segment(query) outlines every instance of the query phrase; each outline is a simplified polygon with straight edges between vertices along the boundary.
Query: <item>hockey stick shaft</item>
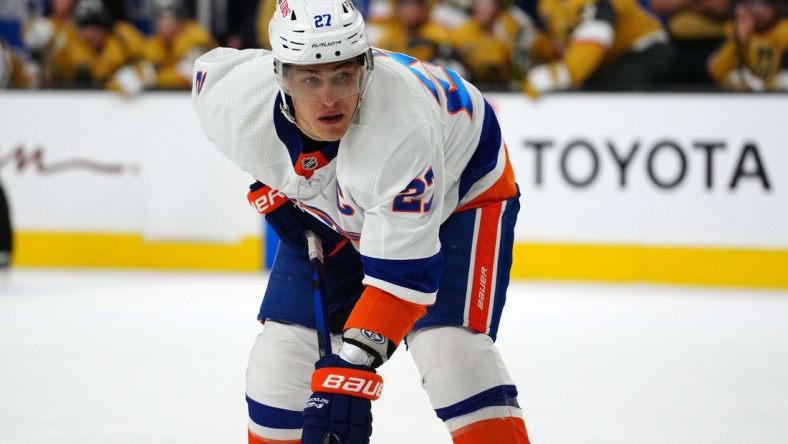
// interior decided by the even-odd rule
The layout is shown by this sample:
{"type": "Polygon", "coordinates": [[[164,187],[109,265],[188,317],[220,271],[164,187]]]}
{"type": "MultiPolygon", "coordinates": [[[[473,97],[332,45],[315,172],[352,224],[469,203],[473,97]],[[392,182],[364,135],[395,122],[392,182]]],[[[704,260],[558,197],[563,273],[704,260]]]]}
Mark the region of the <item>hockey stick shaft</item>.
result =
{"type": "MultiPolygon", "coordinates": [[[[321,239],[312,230],[305,230],[305,236],[307,240],[308,254],[313,276],[313,295],[315,318],[315,325],[317,332],[319,357],[322,358],[332,353],[331,340],[330,332],[327,321],[328,317],[325,302],[324,267],[324,259],[321,239]]],[[[341,444],[340,440],[334,433],[328,433],[324,438],[325,444],[341,444]]]]}
{"type": "Polygon", "coordinates": [[[313,286],[313,296],[315,319],[315,325],[317,332],[319,357],[321,358],[332,353],[331,338],[328,323],[328,318],[325,303],[324,266],[324,259],[321,240],[312,230],[306,230],[305,234],[307,241],[309,259],[312,270],[313,286]]]}

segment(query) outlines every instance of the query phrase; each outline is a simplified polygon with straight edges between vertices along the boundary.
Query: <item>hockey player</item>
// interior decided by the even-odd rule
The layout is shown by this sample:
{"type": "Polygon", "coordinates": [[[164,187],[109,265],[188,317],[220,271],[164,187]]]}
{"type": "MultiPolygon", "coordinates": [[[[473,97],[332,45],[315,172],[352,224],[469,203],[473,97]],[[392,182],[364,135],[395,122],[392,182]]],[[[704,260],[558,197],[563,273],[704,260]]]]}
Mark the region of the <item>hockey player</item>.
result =
{"type": "Polygon", "coordinates": [[[273,51],[218,48],[196,60],[191,98],[205,134],[222,153],[257,180],[249,198],[282,237],[259,314],[265,325],[250,353],[247,380],[250,443],[367,444],[372,431],[371,401],[381,396],[382,379],[376,372],[405,339],[437,416],[443,420],[455,444],[505,444],[529,443],[515,386],[494,344],[509,281],[514,228],[520,197],[495,114],[476,88],[449,70],[400,54],[369,48],[364,21],[350,0],[280,0],[269,27],[273,51]],[[324,241],[327,322],[334,336],[336,353],[319,358],[312,276],[302,234],[306,227],[318,233],[324,241]]]}

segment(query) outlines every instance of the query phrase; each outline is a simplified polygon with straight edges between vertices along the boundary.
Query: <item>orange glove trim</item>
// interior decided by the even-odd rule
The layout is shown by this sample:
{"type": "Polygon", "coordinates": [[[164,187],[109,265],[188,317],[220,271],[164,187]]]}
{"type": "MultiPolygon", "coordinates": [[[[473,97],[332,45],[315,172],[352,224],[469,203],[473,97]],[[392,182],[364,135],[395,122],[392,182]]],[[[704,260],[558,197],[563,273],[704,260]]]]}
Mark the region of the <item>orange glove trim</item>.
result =
{"type": "Polygon", "coordinates": [[[350,315],[344,329],[355,328],[369,330],[381,334],[397,345],[401,342],[405,335],[410,331],[417,320],[425,314],[427,309],[425,305],[417,304],[404,300],[373,286],[367,286],[350,315]]]}
{"type": "Polygon", "coordinates": [[[333,393],[363,398],[371,400],[376,400],[381,396],[383,388],[383,380],[380,375],[367,371],[345,368],[336,367],[318,368],[313,374],[311,384],[312,392],[333,393]]]}
{"type": "Polygon", "coordinates": [[[267,214],[273,211],[290,200],[285,196],[269,186],[263,185],[262,187],[248,193],[247,198],[249,203],[261,214],[267,214]]]}

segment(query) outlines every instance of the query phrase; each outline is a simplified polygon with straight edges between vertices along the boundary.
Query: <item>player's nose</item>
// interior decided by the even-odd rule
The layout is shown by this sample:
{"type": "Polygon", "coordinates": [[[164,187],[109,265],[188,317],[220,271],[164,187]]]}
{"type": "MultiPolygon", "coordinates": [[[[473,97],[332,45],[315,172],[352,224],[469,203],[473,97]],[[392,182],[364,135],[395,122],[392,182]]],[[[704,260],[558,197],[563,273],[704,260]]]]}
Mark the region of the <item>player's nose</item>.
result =
{"type": "Polygon", "coordinates": [[[329,106],[333,105],[341,99],[342,91],[338,88],[327,83],[319,89],[317,98],[319,102],[325,105],[329,106]]]}

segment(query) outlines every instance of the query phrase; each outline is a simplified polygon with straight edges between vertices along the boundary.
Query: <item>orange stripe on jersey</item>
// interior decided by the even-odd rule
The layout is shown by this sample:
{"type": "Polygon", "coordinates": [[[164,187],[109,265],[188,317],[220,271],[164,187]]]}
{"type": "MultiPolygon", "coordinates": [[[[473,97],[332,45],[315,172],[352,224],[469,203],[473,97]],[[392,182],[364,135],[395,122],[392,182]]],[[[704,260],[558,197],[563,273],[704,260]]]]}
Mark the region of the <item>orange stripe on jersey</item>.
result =
{"type": "Polygon", "coordinates": [[[514,172],[508,154],[508,149],[505,143],[503,147],[505,155],[505,165],[501,176],[493,185],[471,201],[454,210],[456,212],[482,207],[492,202],[499,202],[514,197],[517,193],[517,189],[514,172]]]}
{"type": "Polygon", "coordinates": [[[469,327],[482,333],[488,333],[488,320],[495,289],[497,265],[496,261],[501,217],[503,202],[485,206],[480,211],[472,273],[470,277],[471,289],[468,313],[469,327]]]}
{"type": "Polygon", "coordinates": [[[301,439],[291,440],[277,440],[269,439],[257,436],[250,430],[248,430],[248,444],[301,444],[301,439]]]}
{"type": "Polygon", "coordinates": [[[295,172],[299,175],[309,179],[316,169],[318,169],[328,164],[330,162],[318,151],[300,154],[294,166],[295,172]]]}
{"type": "Polygon", "coordinates": [[[345,329],[354,328],[369,330],[381,334],[397,345],[401,342],[404,337],[412,328],[416,321],[426,313],[426,306],[414,303],[401,299],[373,286],[367,286],[352,311],[344,327],[345,329]]]}
{"type": "Polygon", "coordinates": [[[530,444],[525,425],[523,419],[515,417],[507,417],[505,418],[497,418],[484,420],[470,424],[452,432],[453,444],[530,444]]]}

